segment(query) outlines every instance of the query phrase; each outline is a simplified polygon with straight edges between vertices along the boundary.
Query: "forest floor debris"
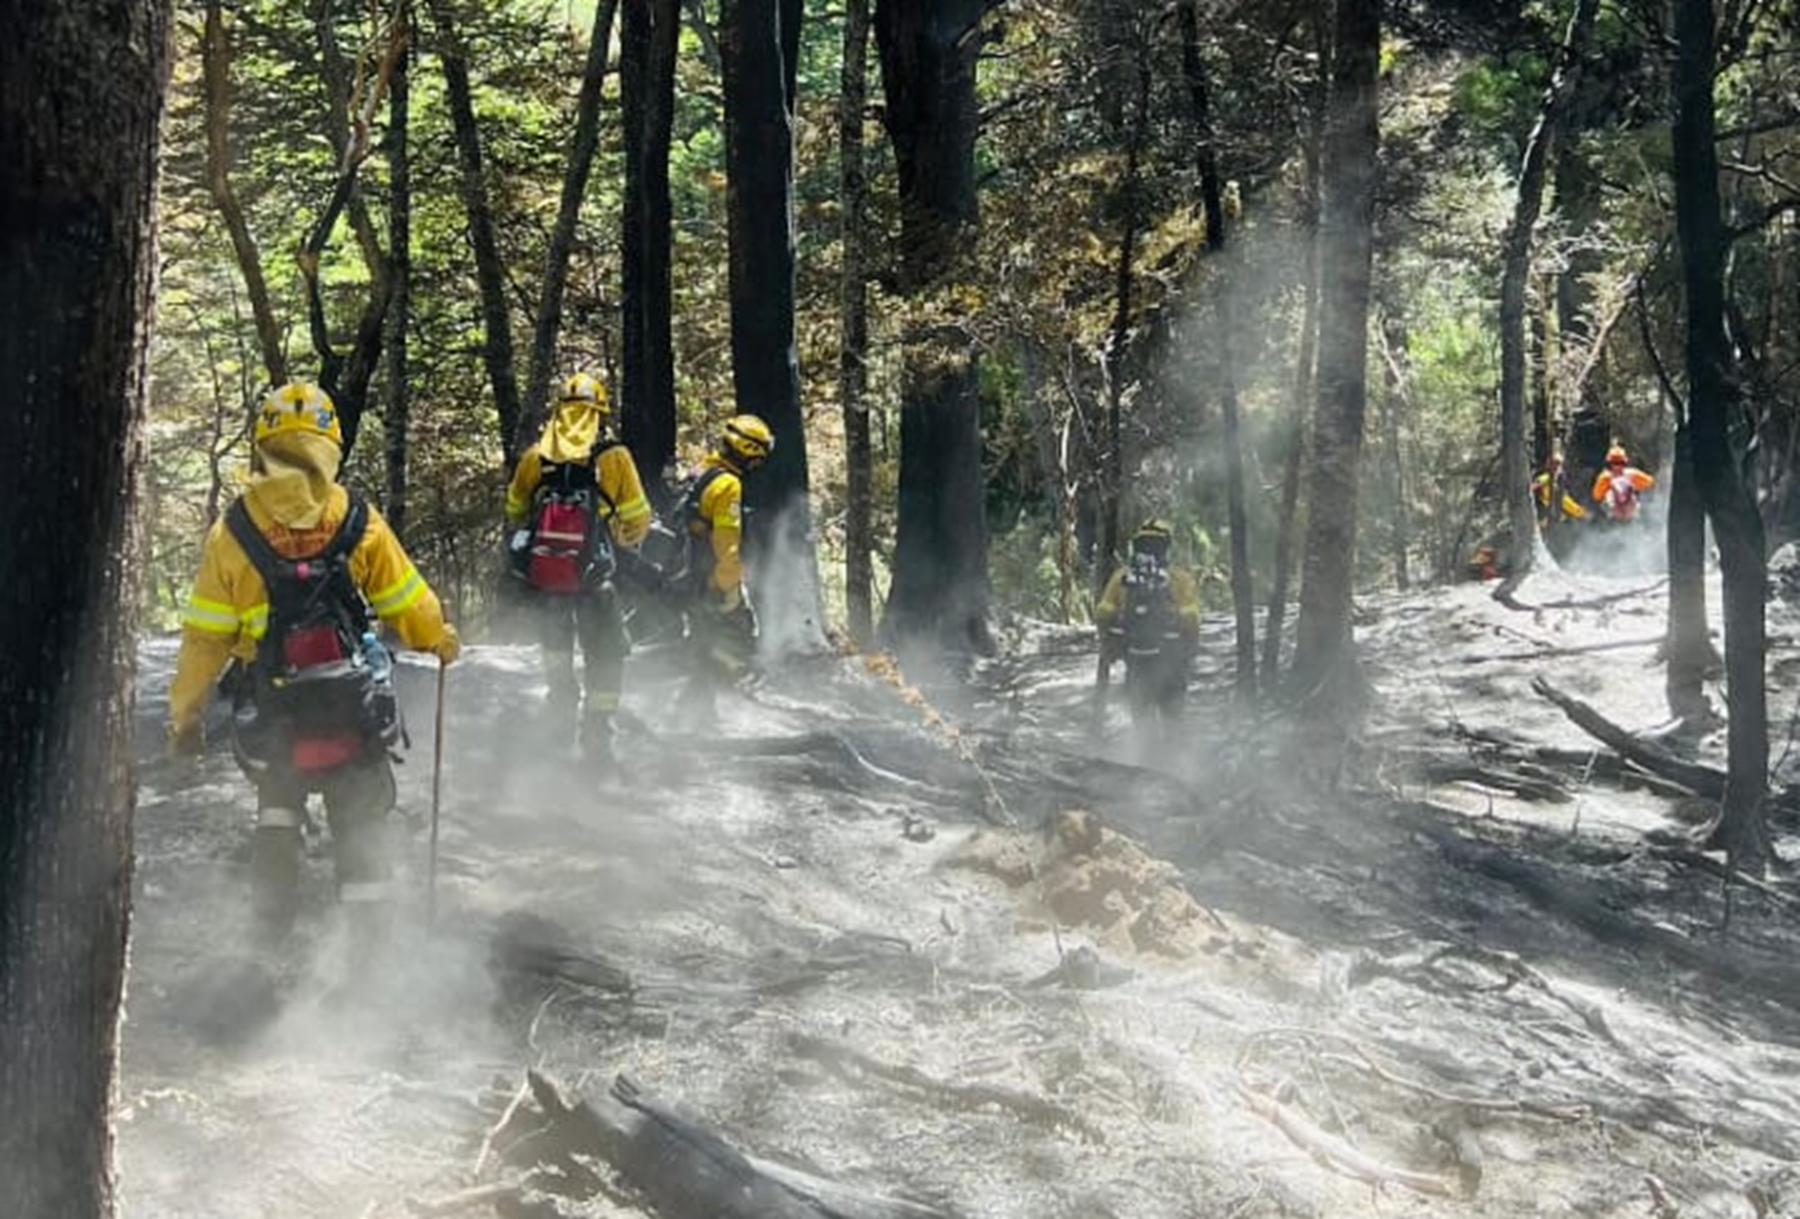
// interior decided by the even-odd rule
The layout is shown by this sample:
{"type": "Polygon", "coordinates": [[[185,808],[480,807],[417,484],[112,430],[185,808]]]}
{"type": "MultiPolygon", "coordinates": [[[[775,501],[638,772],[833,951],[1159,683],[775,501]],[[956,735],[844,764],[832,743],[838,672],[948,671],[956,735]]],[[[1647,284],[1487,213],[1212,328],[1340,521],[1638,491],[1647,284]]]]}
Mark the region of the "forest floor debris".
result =
{"type": "MultiPolygon", "coordinates": [[[[1472,1215],[1792,1215],[1800,1137],[1800,936],[1787,874],[1724,888],[1715,856],[1690,844],[1694,795],[1593,743],[1530,689],[1542,676],[1637,737],[1661,715],[1660,670],[1601,645],[1659,631],[1660,596],[1625,582],[1544,576],[1521,587],[1557,653],[1522,655],[1511,634],[1520,618],[1476,586],[1371,602],[1361,641],[1377,699],[1331,789],[1305,781],[1280,718],[1238,716],[1223,686],[1196,687],[1191,740],[1174,750],[1133,738],[1118,706],[1092,736],[1092,657],[1069,632],[1020,626],[969,687],[924,687],[940,724],[854,666],[819,657],[726,704],[717,766],[667,716],[666,674],[635,666],[621,751],[638,770],[594,779],[569,764],[516,765],[543,690],[531,649],[471,648],[453,697],[437,935],[408,919],[387,986],[361,995],[339,975],[324,853],[308,856],[307,954],[240,1037],[221,1027],[242,903],[248,791],[218,751],[180,788],[152,767],[142,802],[120,1145],[128,1213],[154,1219],[683,1214],[601,1157],[559,1174],[578,1194],[538,1189],[545,1161],[520,1143],[546,1112],[526,1068],[567,1079],[558,1094],[644,1116],[607,1088],[621,1074],[692,1109],[635,1097],[714,1138],[774,1181],[783,1170],[841,1186],[835,1202],[782,1185],[764,1214],[829,1213],[848,1196],[979,1217],[1472,1215]],[[280,1156],[236,1155],[247,1134],[280,1156]],[[1018,825],[992,824],[994,792],[1018,825]]],[[[146,648],[145,750],[150,750],[169,647],[146,648]]],[[[1229,628],[1209,618],[1199,669],[1229,669],[1229,628]]],[[[1682,742],[1684,762],[1719,767],[1717,734],[1682,742]]],[[[423,766],[401,772],[403,808],[425,808],[423,766]]],[[[428,709],[429,670],[406,666],[402,695],[428,709]]],[[[1778,853],[1800,854],[1791,820],[1776,819],[1778,853]]]]}

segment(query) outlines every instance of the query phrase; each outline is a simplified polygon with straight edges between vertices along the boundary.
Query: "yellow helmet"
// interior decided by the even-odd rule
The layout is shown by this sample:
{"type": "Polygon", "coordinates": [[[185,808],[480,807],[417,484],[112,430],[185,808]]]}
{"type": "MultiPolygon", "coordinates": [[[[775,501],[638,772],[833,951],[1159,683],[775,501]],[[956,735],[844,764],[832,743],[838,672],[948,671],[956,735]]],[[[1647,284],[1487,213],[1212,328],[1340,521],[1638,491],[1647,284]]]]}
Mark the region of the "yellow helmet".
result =
{"type": "Polygon", "coordinates": [[[300,433],[324,436],[342,448],[343,436],[338,414],[330,398],[318,385],[298,380],[268,391],[261,400],[254,428],[254,442],[260,443],[274,436],[290,433],[300,433]]]}
{"type": "Polygon", "coordinates": [[[1169,521],[1159,518],[1149,518],[1142,522],[1130,540],[1133,554],[1150,554],[1159,559],[1166,558],[1169,551],[1173,535],[1173,528],[1169,521]]]}
{"type": "Polygon", "coordinates": [[[771,454],[775,443],[772,431],[760,417],[748,414],[740,414],[729,419],[724,426],[719,442],[720,452],[737,464],[749,469],[759,465],[771,454]]]}
{"type": "Polygon", "coordinates": [[[609,397],[604,385],[597,377],[585,372],[576,372],[568,377],[563,386],[558,399],[559,406],[577,403],[585,404],[604,415],[609,412],[609,397]]]}

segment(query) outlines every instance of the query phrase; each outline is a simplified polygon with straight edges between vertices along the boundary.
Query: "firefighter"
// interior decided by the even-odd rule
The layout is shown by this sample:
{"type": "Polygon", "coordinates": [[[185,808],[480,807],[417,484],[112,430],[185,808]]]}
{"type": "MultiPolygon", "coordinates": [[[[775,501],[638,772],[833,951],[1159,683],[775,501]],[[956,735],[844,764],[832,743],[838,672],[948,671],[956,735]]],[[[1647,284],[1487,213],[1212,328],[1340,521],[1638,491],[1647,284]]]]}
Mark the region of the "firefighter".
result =
{"type": "Polygon", "coordinates": [[[508,490],[505,509],[513,574],[532,591],[548,688],[547,717],[556,732],[578,742],[588,759],[612,760],[613,720],[621,701],[626,642],[614,579],[618,548],[636,549],[652,524],[652,512],[631,452],[611,430],[609,398],[602,382],[586,372],[576,372],[564,383],[554,412],[538,440],[520,457],[508,490]],[[574,664],[577,638],[583,654],[583,673],[578,683],[574,664]]]}
{"type": "Polygon", "coordinates": [[[1534,478],[1532,485],[1533,496],[1537,506],[1540,526],[1547,531],[1566,521],[1581,521],[1588,517],[1587,509],[1569,492],[1560,454],[1551,454],[1545,469],[1534,478]]]}
{"type": "Polygon", "coordinates": [[[775,441],[770,427],[756,415],[741,414],[728,418],[702,462],[701,472],[688,484],[676,512],[687,539],[687,558],[682,579],[688,596],[688,632],[696,671],[683,698],[685,714],[703,719],[712,715],[716,690],[741,678],[750,668],[758,627],[745,587],[745,570],[742,555],[743,523],[743,480],[763,465],[773,451],[775,441]]]}
{"type": "Polygon", "coordinates": [[[1190,574],[1169,565],[1172,529],[1168,522],[1155,518],[1145,521],[1130,539],[1130,560],[1112,573],[1094,614],[1101,633],[1102,663],[1126,662],[1126,686],[1134,724],[1171,727],[1178,721],[1185,695],[1188,666],[1197,645],[1199,626],[1198,592],[1190,574]]]}
{"type": "Polygon", "coordinates": [[[1617,525],[1629,524],[1635,520],[1642,494],[1656,486],[1654,477],[1630,464],[1629,455],[1622,445],[1615,443],[1607,451],[1604,468],[1597,474],[1592,490],[1592,499],[1601,506],[1605,519],[1617,525]]]}
{"type": "Polygon", "coordinates": [[[168,738],[173,753],[191,756],[203,751],[203,705],[213,681],[232,663],[234,753],[258,793],[251,862],[255,922],[260,941],[272,947],[286,939],[294,923],[307,799],[322,795],[334,848],[337,897],[368,930],[393,896],[389,819],[396,792],[389,756],[400,735],[388,658],[374,631],[383,623],[409,648],[435,653],[446,666],[458,657],[461,645],[435,597],[376,508],[335,481],[343,454],[339,415],[323,389],[300,381],[270,391],[255,416],[249,484],[205,539],[199,570],[183,615],[183,633],[169,700],[168,738]]]}

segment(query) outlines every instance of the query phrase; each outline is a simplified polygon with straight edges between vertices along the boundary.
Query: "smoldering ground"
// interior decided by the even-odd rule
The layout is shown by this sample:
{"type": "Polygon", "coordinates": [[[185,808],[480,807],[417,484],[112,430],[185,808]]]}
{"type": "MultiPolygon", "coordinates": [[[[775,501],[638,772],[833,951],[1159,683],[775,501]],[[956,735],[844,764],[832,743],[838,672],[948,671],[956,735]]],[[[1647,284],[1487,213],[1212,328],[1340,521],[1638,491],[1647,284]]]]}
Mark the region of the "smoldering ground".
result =
{"type": "MultiPolygon", "coordinates": [[[[336,986],[327,857],[309,860],[314,963],[253,1037],[221,1045],[175,1003],[186,981],[232,953],[251,795],[216,746],[193,785],[146,778],[120,1139],[130,1214],[392,1217],[471,1184],[480,1146],[531,1064],[594,1096],[617,1071],[687,1105],[742,1149],[981,1216],[1357,1215],[1399,1206],[1492,1216],[1641,1213],[1649,1175],[1700,1213],[1749,1214],[1745,1191],[1794,1156],[1800,1110],[1781,1078],[1800,1068],[1793,1006],[1767,983],[1742,1002],[1721,970],[1794,948],[1780,900],[1745,890],[1721,939],[1717,883],[1635,846],[1676,803],[1570,767],[1543,781],[1567,799],[1527,798],[1497,785],[1534,749],[1586,746],[1527,686],[1546,671],[1636,728],[1656,719],[1660,672],[1627,649],[1539,656],[1544,650],[1654,636],[1662,610],[1654,597],[1553,612],[1542,621],[1505,610],[1476,586],[1368,601],[1361,642],[1378,699],[1359,757],[1333,775],[1307,775],[1310,754],[1229,703],[1230,624],[1207,617],[1183,742],[1132,760],[1121,707],[1093,735],[1091,635],[1021,622],[1003,634],[1001,654],[972,665],[955,707],[903,674],[820,656],[793,658],[748,694],[725,695],[716,727],[697,733],[673,711],[683,674],[676,651],[649,647],[631,659],[617,774],[593,773],[547,743],[535,649],[475,646],[451,672],[436,936],[417,927],[429,781],[430,668],[405,671],[415,748],[400,775],[410,893],[391,993],[358,1000],[336,986]],[[1420,1201],[1391,1181],[1384,1200],[1300,1141],[1322,1130],[1379,1164],[1474,1191],[1457,1202],[1420,1201]],[[535,936],[630,979],[622,990],[594,970],[495,971],[493,947],[520,918],[535,936]],[[1675,956],[1671,934],[1703,946],[1715,964],[1675,956]],[[1593,893],[1618,922],[1566,904],[1593,893]],[[1468,733],[1509,744],[1471,755],[1468,733]]],[[[1520,591],[1532,602],[1597,599],[1637,584],[1547,572],[1520,591]]],[[[146,751],[169,651],[147,649],[146,751]]],[[[590,1199],[566,1214],[638,1214],[627,1201],[590,1199]]],[[[489,1154],[481,1179],[513,1180],[525,1167],[489,1154]]]]}

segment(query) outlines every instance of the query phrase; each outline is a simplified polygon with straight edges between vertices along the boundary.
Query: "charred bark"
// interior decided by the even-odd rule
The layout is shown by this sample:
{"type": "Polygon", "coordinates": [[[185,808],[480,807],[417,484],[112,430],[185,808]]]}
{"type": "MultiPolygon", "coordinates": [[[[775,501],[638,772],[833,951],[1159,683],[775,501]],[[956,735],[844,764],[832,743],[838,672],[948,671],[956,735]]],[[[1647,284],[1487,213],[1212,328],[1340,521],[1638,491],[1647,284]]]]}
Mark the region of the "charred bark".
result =
{"type": "MultiPolygon", "coordinates": [[[[904,357],[896,556],[883,632],[892,639],[940,644],[954,652],[989,651],[987,537],[983,498],[982,451],[974,344],[957,325],[943,324],[908,336],[904,357]]],[[[884,119],[895,153],[901,204],[901,292],[918,296],[955,275],[977,217],[973,148],[979,124],[974,82],[986,0],[878,0],[874,25],[884,87],[884,119]]]]}
{"type": "Polygon", "coordinates": [[[1528,138],[1520,171],[1517,203],[1503,239],[1500,298],[1502,481],[1509,525],[1508,553],[1512,576],[1502,588],[1515,584],[1529,571],[1536,548],[1536,521],[1531,499],[1526,443],[1526,292],[1534,230],[1540,215],[1552,144],[1568,102],[1578,57],[1586,43],[1599,6],[1599,0],[1577,0],[1536,122],[1528,138]]]}
{"type": "Polygon", "coordinates": [[[1407,373],[1402,361],[1408,342],[1406,326],[1392,313],[1384,315],[1380,323],[1379,338],[1384,373],[1382,402],[1383,460],[1391,513],[1389,545],[1397,588],[1403,591],[1409,589],[1410,516],[1401,443],[1401,416],[1408,404],[1407,373]]]}
{"type": "Polygon", "coordinates": [[[545,411],[554,369],[563,302],[579,216],[598,145],[600,104],[618,0],[603,0],[597,5],[580,90],[577,98],[575,124],[565,168],[557,217],[546,252],[544,276],[535,318],[528,376],[514,447],[521,452],[535,439],[545,411]]]}
{"type": "Polygon", "coordinates": [[[451,0],[428,0],[438,39],[438,54],[444,77],[451,121],[460,167],[460,187],[469,223],[469,235],[481,304],[484,360],[493,389],[504,456],[509,469],[517,460],[521,407],[504,268],[499,251],[485,179],[484,158],[474,105],[466,51],[456,28],[451,0]]]}
{"type": "Polygon", "coordinates": [[[761,536],[752,536],[765,620],[774,615],[775,638],[820,638],[817,570],[809,539],[808,470],[795,335],[792,116],[789,107],[790,66],[784,49],[798,32],[784,28],[792,6],[785,0],[725,0],[721,12],[727,147],[730,311],[734,390],[738,407],[760,415],[779,439],[765,469],[745,486],[747,502],[765,523],[761,536]]]}
{"type": "Polygon", "coordinates": [[[1321,148],[1320,325],[1310,507],[1293,679],[1318,714],[1328,718],[1358,683],[1350,624],[1366,387],[1367,333],[1376,166],[1378,149],[1377,76],[1380,34],[1379,0],[1339,0],[1336,12],[1331,91],[1321,148]]]}
{"type": "Polygon", "coordinates": [[[654,493],[662,485],[655,473],[674,467],[676,427],[672,335],[672,208],[669,179],[669,155],[673,116],[674,71],[679,30],[679,7],[675,0],[625,0],[621,28],[621,99],[625,138],[625,194],[622,224],[622,435],[654,493]]]}
{"type": "Polygon", "coordinates": [[[1766,560],[1762,523],[1751,486],[1744,476],[1746,454],[1732,439],[1743,410],[1725,332],[1723,276],[1724,239],[1715,140],[1714,88],[1716,69],[1714,9],[1711,0],[1675,0],[1674,19],[1677,46],[1673,74],[1675,117],[1672,132],[1677,231],[1687,304],[1686,356],[1688,417],[1696,480],[1719,545],[1723,578],[1726,678],[1728,690],[1728,784],[1715,841],[1726,848],[1734,864],[1752,872],[1762,869],[1770,853],[1764,808],[1767,785],[1768,751],[1765,673],[1765,596],[1766,560]]]}
{"type": "Polygon", "coordinates": [[[867,176],[864,146],[864,123],[867,100],[867,65],[869,0],[845,0],[841,88],[838,104],[842,262],[839,359],[839,393],[844,422],[846,457],[845,593],[849,635],[857,645],[867,645],[873,638],[873,493],[871,432],[868,396],[867,176]]]}
{"type": "Polygon", "coordinates": [[[107,7],[43,4],[10,7],[0,51],[0,341],[0,369],[13,399],[0,415],[0,446],[25,469],[54,473],[55,511],[45,511],[43,481],[11,477],[0,491],[10,593],[0,604],[0,1096],[0,1164],[5,1166],[6,1214],[22,1219],[100,1219],[115,1213],[111,1118],[130,897],[133,780],[130,753],[136,549],[131,535],[155,263],[154,210],[159,129],[169,66],[170,5],[162,0],[136,0],[107,7]]]}

